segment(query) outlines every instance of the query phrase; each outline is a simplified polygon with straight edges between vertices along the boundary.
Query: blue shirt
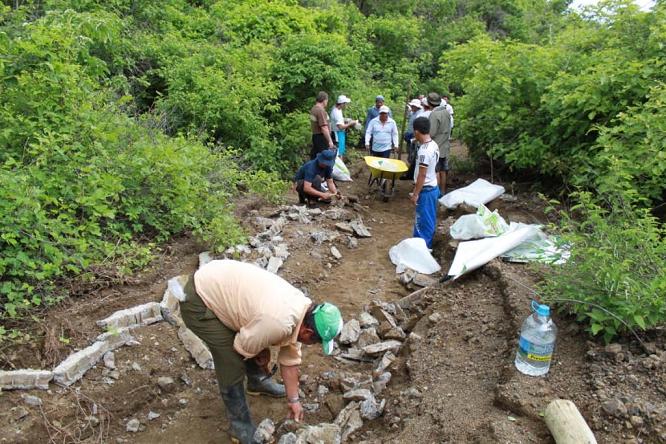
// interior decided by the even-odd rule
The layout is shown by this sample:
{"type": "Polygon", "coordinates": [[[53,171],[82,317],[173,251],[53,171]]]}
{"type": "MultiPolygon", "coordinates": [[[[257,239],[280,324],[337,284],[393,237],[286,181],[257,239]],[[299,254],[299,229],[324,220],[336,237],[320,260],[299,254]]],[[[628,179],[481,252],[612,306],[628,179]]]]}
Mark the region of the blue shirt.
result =
{"type": "Polygon", "coordinates": [[[378,117],[370,121],[365,136],[365,144],[369,145],[371,136],[372,138],[372,144],[371,148],[373,151],[380,152],[387,151],[394,147],[398,147],[398,132],[396,123],[392,118],[388,117],[386,122],[382,123],[378,117]]]}
{"type": "Polygon", "coordinates": [[[417,109],[417,111],[415,112],[410,113],[408,124],[406,132],[409,134],[413,134],[414,130],[413,129],[413,124],[415,119],[419,117],[423,113],[423,109],[417,109]]]}
{"type": "Polygon", "coordinates": [[[319,166],[319,163],[316,158],[309,161],[302,165],[297,172],[294,178],[294,182],[295,181],[303,180],[312,183],[317,175],[318,175],[324,180],[330,179],[332,177],[332,173],[333,167],[325,167],[323,168],[319,166]]]}

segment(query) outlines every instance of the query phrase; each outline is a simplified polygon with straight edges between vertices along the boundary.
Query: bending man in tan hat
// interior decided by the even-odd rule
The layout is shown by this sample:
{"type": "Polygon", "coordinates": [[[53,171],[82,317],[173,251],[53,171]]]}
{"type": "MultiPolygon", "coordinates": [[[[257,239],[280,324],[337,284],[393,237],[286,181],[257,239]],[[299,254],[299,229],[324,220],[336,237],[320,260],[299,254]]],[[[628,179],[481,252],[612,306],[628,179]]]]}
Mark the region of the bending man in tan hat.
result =
{"type": "Polygon", "coordinates": [[[339,309],[330,303],[317,304],[280,277],[255,265],[231,260],[215,260],[200,268],[185,286],[185,300],[179,304],[185,325],[204,341],[212,354],[219,388],[226,408],[230,424],[230,434],[243,444],[252,443],[255,430],[245,396],[244,381],[247,375],[247,392],[280,397],[286,395],[289,415],[297,421],[303,419],[303,410],[299,398],[299,368],[301,361],[301,343],[307,344],[322,343],[325,355],[332,352],[335,338],[341,331],[343,322],[339,309]],[[273,381],[268,370],[270,359],[269,346],[279,347],[278,361],[284,386],[273,381]]]}

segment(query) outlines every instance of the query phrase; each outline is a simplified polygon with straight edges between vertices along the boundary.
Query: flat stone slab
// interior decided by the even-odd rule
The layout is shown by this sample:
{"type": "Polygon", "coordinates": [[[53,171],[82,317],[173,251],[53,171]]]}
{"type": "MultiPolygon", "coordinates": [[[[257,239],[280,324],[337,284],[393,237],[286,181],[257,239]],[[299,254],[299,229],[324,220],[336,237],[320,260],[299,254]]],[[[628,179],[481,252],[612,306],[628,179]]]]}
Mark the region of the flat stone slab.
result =
{"type": "Polygon", "coordinates": [[[365,401],[363,400],[374,398],[371,391],[367,389],[359,388],[361,389],[356,389],[350,390],[344,393],[343,399],[349,401],[365,401]]]}
{"type": "Polygon", "coordinates": [[[0,390],[28,389],[38,389],[47,390],[49,386],[49,382],[53,379],[53,372],[45,370],[21,369],[22,370],[0,371],[0,390]]]}
{"type": "Polygon", "coordinates": [[[97,341],[91,345],[81,350],[70,355],[53,370],[53,378],[55,382],[68,386],[79,380],[89,369],[102,359],[106,353],[114,350],[134,339],[127,330],[122,330],[117,333],[110,332],[99,336],[97,341]]]}
{"type": "Polygon", "coordinates": [[[273,254],[274,256],[282,259],[285,260],[289,257],[288,245],[286,244],[279,244],[274,246],[273,247],[273,254]]]}
{"type": "Polygon", "coordinates": [[[300,429],[297,434],[297,443],[305,443],[340,444],[342,440],[341,433],[341,429],[338,424],[322,423],[314,426],[306,426],[300,429]]]}
{"type": "Polygon", "coordinates": [[[195,360],[200,367],[206,369],[214,369],[214,366],[212,356],[209,350],[203,341],[190,330],[184,326],[181,326],[178,331],[178,336],[181,340],[185,348],[195,360]]]}
{"type": "Polygon", "coordinates": [[[359,321],[355,319],[351,319],[351,320],[345,323],[339,338],[339,342],[343,344],[352,344],[358,341],[359,337],[361,333],[361,329],[359,321]]]}
{"type": "Polygon", "coordinates": [[[180,302],[185,300],[184,288],[191,276],[192,275],[180,275],[169,280],[162,301],[159,303],[162,316],[166,321],[173,325],[178,327],[184,324],[180,312],[180,302]]]}
{"type": "Polygon", "coordinates": [[[336,260],[340,260],[342,259],[342,255],[338,249],[334,246],[333,245],[330,249],[331,253],[336,260]]]}
{"type": "Polygon", "coordinates": [[[339,413],[335,420],[335,424],[341,428],[342,432],[341,440],[343,442],[347,441],[348,437],[363,426],[363,421],[360,414],[360,404],[356,401],[352,401],[339,413]]]}
{"type": "Polygon", "coordinates": [[[379,355],[389,351],[390,351],[396,354],[402,345],[401,341],[393,340],[389,340],[364,347],[363,350],[366,354],[373,356],[379,355]]]}
{"type": "Polygon", "coordinates": [[[272,273],[277,274],[278,270],[282,267],[283,263],[283,259],[275,256],[271,256],[269,260],[267,265],[266,270],[272,273]]]}
{"type": "Polygon", "coordinates": [[[163,320],[160,304],[156,302],[151,302],[140,305],[126,309],[117,311],[105,319],[97,321],[98,326],[105,329],[112,328],[135,327],[149,325],[163,320]]]}
{"type": "Polygon", "coordinates": [[[336,228],[341,231],[348,234],[352,234],[355,232],[354,231],[350,224],[349,224],[345,222],[339,222],[335,224],[336,228]]]}
{"type": "Polygon", "coordinates": [[[367,228],[363,223],[361,220],[354,220],[349,223],[350,226],[353,230],[357,237],[366,238],[372,237],[372,235],[367,228]]]}

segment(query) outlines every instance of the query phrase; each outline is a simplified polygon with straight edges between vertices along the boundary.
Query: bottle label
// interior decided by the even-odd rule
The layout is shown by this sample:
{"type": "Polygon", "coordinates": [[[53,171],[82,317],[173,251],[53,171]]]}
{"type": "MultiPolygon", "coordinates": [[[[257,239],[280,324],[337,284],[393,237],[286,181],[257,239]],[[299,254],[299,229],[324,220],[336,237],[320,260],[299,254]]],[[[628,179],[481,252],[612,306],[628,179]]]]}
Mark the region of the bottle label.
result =
{"type": "Polygon", "coordinates": [[[521,334],[519,342],[519,354],[525,359],[545,363],[549,363],[551,360],[554,348],[554,343],[542,345],[538,345],[531,342],[521,334]]]}

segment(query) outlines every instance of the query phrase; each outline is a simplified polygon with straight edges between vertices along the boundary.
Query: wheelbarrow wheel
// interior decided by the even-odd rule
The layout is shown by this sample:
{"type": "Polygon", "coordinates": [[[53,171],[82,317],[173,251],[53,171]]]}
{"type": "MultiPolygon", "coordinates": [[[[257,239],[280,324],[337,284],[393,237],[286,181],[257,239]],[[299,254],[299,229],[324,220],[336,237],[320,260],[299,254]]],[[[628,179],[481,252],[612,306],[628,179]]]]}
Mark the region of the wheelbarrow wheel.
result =
{"type": "Polygon", "coordinates": [[[388,202],[390,195],[389,190],[388,192],[389,184],[389,180],[386,179],[382,179],[381,188],[382,201],[384,202],[388,202]]]}

